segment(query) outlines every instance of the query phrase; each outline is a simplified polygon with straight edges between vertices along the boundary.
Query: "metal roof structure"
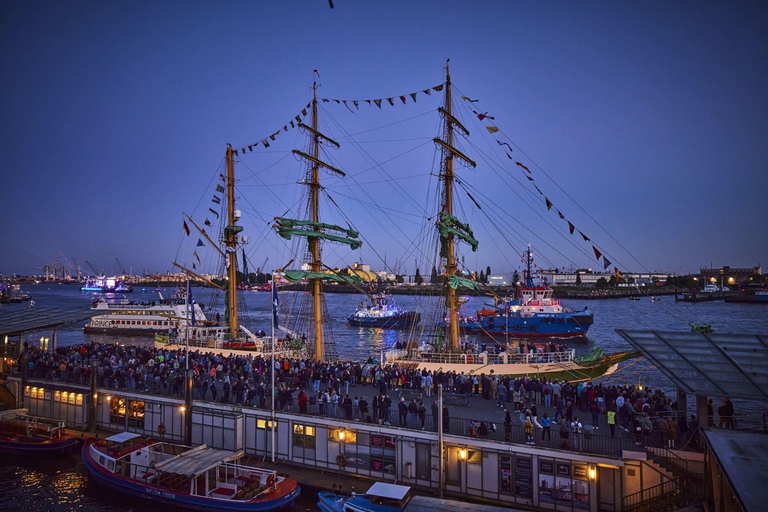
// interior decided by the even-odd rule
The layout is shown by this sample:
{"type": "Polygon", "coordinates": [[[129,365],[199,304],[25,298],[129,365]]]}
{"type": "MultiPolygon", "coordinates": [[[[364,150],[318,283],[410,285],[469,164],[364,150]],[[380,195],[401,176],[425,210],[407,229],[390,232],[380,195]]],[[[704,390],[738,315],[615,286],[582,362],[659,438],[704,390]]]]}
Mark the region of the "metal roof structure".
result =
{"type": "Polygon", "coordinates": [[[0,315],[0,336],[11,336],[25,333],[51,329],[64,325],[81,322],[101,313],[93,311],[89,308],[64,308],[58,307],[54,308],[32,307],[0,315]]]}
{"type": "Polygon", "coordinates": [[[768,334],[762,335],[685,332],[671,332],[644,330],[617,330],[615,331],[649,360],[666,376],[681,389],[690,394],[709,396],[713,395],[750,400],[768,400],[768,334]]]}
{"type": "Polygon", "coordinates": [[[745,511],[765,510],[765,483],[768,478],[768,467],[765,463],[764,457],[759,455],[768,453],[768,434],[762,433],[751,433],[730,429],[701,429],[707,442],[730,486],[745,511]]]}

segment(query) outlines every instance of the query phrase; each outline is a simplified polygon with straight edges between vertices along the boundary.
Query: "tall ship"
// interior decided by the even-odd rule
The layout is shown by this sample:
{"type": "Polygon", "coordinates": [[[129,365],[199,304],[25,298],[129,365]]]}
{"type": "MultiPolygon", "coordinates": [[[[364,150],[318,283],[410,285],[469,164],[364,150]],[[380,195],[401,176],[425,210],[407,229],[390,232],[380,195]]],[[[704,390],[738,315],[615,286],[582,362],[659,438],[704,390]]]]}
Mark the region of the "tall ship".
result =
{"type": "MultiPolygon", "coordinates": [[[[615,372],[619,362],[638,355],[632,351],[605,355],[598,346],[590,354],[577,357],[574,348],[547,352],[521,350],[516,336],[509,336],[509,332],[529,334],[535,330],[583,335],[593,316],[587,311],[581,313],[582,327],[575,312],[566,311],[552,296],[551,288],[533,285],[530,269],[530,252],[525,286],[519,299],[487,312],[487,318],[470,321],[459,317],[461,290],[469,290],[480,293],[483,285],[464,267],[464,258],[456,257],[460,246],[465,244],[475,253],[479,244],[470,225],[460,218],[467,210],[456,201],[454,191],[464,183],[454,167],[475,168],[477,164],[459,149],[469,137],[469,131],[453,113],[452,89],[449,68],[446,64],[446,82],[440,89],[445,91],[444,102],[438,110],[442,120],[441,133],[432,140],[439,154],[439,168],[430,174],[438,177],[438,193],[434,194],[436,211],[429,213],[434,251],[428,251],[437,258],[426,265],[434,267],[432,282],[440,291],[439,297],[433,298],[436,304],[421,331],[412,330],[405,348],[386,349],[381,352],[381,365],[402,366],[435,372],[480,373],[521,377],[526,375],[571,380],[591,379],[615,372]],[[493,328],[495,349],[489,350],[467,338],[467,331],[483,332],[483,328],[493,326],[506,315],[505,329],[493,328]],[[534,329],[523,328],[530,321],[534,329]],[[540,318],[541,308],[546,309],[540,318]]],[[[472,195],[466,193],[477,207],[482,209],[472,195]]],[[[479,113],[480,120],[488,116],[479,113]]]]}
{"type": "Polygon", "coordinates": [[[534,278],[532,271],[533,256],[530,245],[523,255],[526,263],[524,274],[525,284],[519,288],[519,298],[513,299],[509,298],[498,300],[492,309],[484,309],[477,312],[477,316],[461,318],[459,322],[460,329],[465,333],[534,338],[561,338],[584,337],[593,322],[593,314],[586,308],[580,311],[564,307],[558,299],[554,298],[552,288],[543,283],[538,278],[534,278]],[[533,280],[538,279],[538,284],[533,280]]]}

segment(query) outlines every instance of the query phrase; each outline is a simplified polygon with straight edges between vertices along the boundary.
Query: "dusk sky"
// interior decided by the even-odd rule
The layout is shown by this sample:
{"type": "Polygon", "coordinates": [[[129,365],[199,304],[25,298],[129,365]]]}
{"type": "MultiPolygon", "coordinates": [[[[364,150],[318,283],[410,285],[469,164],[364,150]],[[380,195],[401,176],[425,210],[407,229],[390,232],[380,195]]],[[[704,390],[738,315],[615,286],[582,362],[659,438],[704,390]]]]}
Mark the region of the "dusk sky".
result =
{"type": "Polygon", "coordinates": [[[433,183],[442,92],[422,93],[445,82],[445,60],[449,59],[457,115],[472,134],[457,146],[479,165],[457,171],[467,188],[457,191],[463,220],[469,221],[481,245],[475,254],[462,246],[467,268],[505,272],[520,268],[519,254],[527,242],[534,246],[540,267],[604,269],[593,253],[593,244],[622,271],[697,272],[700,267],[768,265],[768,10],[764,2],[617,2],[409,1],[371,2],[328,0],[228,2],[43,2],[7,0],[0,5],[0,55],[2,196],[0,202],[0,274],[38,274],[58,256],[115,272],[117,259],[135,274],[173,270],[172,261],[190,262],[198,236],[181,231],[185,212],[202,225],[212,203],[227,144],[240,149],[282,131],[267,149],[260,143],[238,161],[238,207],[243,211],[251,266],[271,268],[287,263],[289,246],[269,228],[272,218],[298,208],[303,165],[289,151],[305,147],[305,135],[297,129],[282,130],[312,99],[313,70],[318,70],[318,97],[345,100],[384,99],[382,106],[321,102],[321,130],[343,145],[329,160],[348,174],[343,180],[324,173],[322,182],[331,197],[324,220],[358,228],[365,244],[358,252],[336,247],[325,252],[328,265],[368,262],[375,271],[396,265],[410,274],[426,255],[416,233],[435,212],[426,187],[433,183]],[[592,240],[572,236],[555,208],[592,240]],[[528,167],[535,181],[529,182],[515,160],[528,167]],[[497,141],[510,143],[512,160],[497,141]],[[470,109],[496,118],[479,120],[470,109]],[[544,196],[555,205],[548,212],[544,196]]]}

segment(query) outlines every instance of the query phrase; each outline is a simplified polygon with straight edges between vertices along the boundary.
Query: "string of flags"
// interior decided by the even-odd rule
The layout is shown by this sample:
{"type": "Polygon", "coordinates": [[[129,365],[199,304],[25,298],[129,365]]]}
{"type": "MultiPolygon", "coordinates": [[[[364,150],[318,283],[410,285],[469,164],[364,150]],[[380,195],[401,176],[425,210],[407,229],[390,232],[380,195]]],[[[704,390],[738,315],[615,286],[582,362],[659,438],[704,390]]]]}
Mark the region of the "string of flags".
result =
{"type": "MultiPolygon", "coordinates": [[[[497,139],[497,143],[502,146],[506,146],[505,153],[509,159],[513,161],[521,170],[526,179],[532,183],[538,193],[544,197],[546,206],[548,211],[552,209],[554,205],[543,193],[539,187],[534,183],[535,179],[530,169],[522,163],[516,160],[511,154],[514,150],[510,144],[497,139]]],[[[568,224],[568,228],[571,235],[577,230],[585,242],[591,242],[591,239],[572,224],[558,208],[554,208],[560,219],[565,220],[568,224]]],[[[613,264],[593,245],[592,246],[598,263],[601,259],[605,271],[613,264]]],[[[495,117],[488,115],[488,112],[483,112],[470,108],[473,114],[476,115],[481,122],[487,120],[495,120],[495,117]]],[[[485,125],[485,128],[492,134],[499,131],[498,127],[490,125],[485,125]]],[[[614,267],[614,272],[618,280],[622,280],[623,273],[620,272],[617,267],[614,267]]],[[[478,103],[479,99],[472,99],[466,96],[461,96],[462,99],[470,103],[478,103]]]]}
{"type": "MultiPolygon", "coordinates": [[[[361,104],[376,105],[380,110],[384,100],[393,107],[398,99],[405,105],[409,96],[415,104],[419,94],[425,94],[430,96],[433,91],[439,92],[443,90],[444,84],[436,86],[419,91],[391,97],[385,98],[358,100],[319,98],[322,102],[327,103],[334,102],[338,104],[342,104],[353,113],[356,113],[349,105],[353,105],[358,111],[361,104]]],[[[297,127],[302,123],[302,119],[307,117],[313,103],[309,102],[296,116],[283,126],[270,135],[251,144],[233,150],[235,155],[239,155],[239,150],[245,155],[246,149],[250,152],[260,144],[265,148],[269,147],[271,141],[275,141],[276,137],[281,133],[297,127]]]]}

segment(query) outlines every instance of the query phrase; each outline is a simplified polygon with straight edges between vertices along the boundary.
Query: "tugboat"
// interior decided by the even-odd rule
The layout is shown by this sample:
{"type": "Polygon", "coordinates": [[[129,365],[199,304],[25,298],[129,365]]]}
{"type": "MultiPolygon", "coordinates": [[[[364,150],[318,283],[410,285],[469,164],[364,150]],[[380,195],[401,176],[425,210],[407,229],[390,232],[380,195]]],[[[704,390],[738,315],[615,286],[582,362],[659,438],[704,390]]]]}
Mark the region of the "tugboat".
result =
{"type": "Polygon", "coordinates": [[[530,244],[523,255],[526,259],[525,285],[520,288],[520,299],[499,301],[493,309],[480,311],[476,317],[459,319],[459,328],[467,333],[495,335],[508,335],[518,337],[558,337],[562,338],[575,337],[584,337],[593,322],[593,314],[586,308],[582,311],[576,311],[562,306],[559,300],[554,298],[552,288],[545,285],[535,285],[531,269],[533,259],[530,244]]]}
{"type": "Polygon", "coordinates": [[[390,293],[379,293],[370,296],[370,304],[361,303],[353,314],[347,318],[349,326],[389,328],[397,328],[408,327],[419,323],[421,318],[420,313],[413,311],[406,311],[396,304],[390,293]]]}

